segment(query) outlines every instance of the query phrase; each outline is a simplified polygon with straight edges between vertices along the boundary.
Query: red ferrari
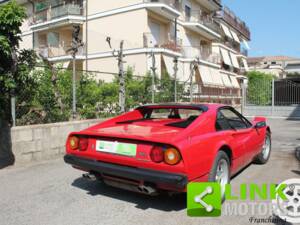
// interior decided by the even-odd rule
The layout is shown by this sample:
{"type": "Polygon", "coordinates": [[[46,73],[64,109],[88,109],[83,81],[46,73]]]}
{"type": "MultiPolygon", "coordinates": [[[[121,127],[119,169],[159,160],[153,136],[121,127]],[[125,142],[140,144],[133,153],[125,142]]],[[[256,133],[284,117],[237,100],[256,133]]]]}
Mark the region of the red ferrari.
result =
{"type": "Polygon", "coordinates": [[[85,171],[84,177],[94,180],[98,179],[109,185],[150,195],[156,194],[160,191],[175,192],[184,192],[188,182],[219,182],[223,187],[230,182],[230,178],[246,166],[252,162],[263,164],[267,162],[270,156],[271,148],[271,132],[266,123],[266,118],[258,117],[251,122],[243,116],[232,107],[218,104],[163,104],[161,105],[147,105],[139,107],[134,110],[103,122],[82,131],[70,133],[66,143],[66,154],[63,160],[75,168],[85,171]]]}

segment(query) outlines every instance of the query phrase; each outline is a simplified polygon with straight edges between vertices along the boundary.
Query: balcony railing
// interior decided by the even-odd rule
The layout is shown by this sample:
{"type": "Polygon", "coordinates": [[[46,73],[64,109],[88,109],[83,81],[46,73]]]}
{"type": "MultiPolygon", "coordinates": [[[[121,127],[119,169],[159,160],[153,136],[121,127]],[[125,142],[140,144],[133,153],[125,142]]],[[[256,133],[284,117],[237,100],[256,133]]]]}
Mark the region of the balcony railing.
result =
{"type": "Polygon", "coordinates": [[[180,6],[179,2],[175,0],[143,0],[144,3],[162,3],[171,7],[177,10],[179,10],[180,6]]]}
{"type": "Polygon", "coordinates": [[[169,36],[167,40],[158,40],[154,37],[152,33],[144,33],[143,36],[143,46],[146,48],[165,48],[173,51],[180,52],[181,50],[182,40],[178,38],[176,43],[175,40],[176,39],[169,37],[172,36],[168,34],[168,36],[169,36]]]}
{"type": "Polygon", "coordinates": [[[54,19],[70,15],[74,15],[78,16],[83,15],[83,11],[82,7],[78,4],[68,3],[69,4],[65,4],[53,7],[50,7],[42,11],[35,13],[34,17],[33,18],[33,24],[35,24],[53,20],[54,19]]]}
{"type": "Polygon", "coordinates": [[[219,33],[220,29],[214,21],[214,19],[212,15],[203,15],[199,10],[197,11],[191,11],[190,15],[185,15],[185,21],[188,22],[194,22],[202,24],[206,26],[212,30],[219,33]]]}
{"type": "MultiPolygon", "coordinates": [[[[49,58],[58,57],[71,55],[69,51],[67,50],[71,49],[71,45],[61,45],[57,47],[51,46],[40,46],[36,48],[36,50],[38,53],[39,54],[46,58],[49,58]]],[[[85,49],[84,47],[80,47],[78,50],[77,56],[78,55],[84,55],[85,53],[85,49]]]]}
{"type": "Polygon", "coordinates": [[[245,22],[238,18],[229,8],[225,7],[224,8],[222,11],[217,12],[216,17],[221,18],[237,30],[244,36],[249,40],[251,39],[251,35],[250,30],[247,26],[245,22]]]}
{"type": "Polygon", "coordinates": [[[208,48],[202,47],[198,47],[186,46],[181,48],[182,50],[182,55],[186,58],[195,58],[216,64],[220,64],[221,62],[221,56],[215,53],[211,53],[211,50],[208,48]]]}

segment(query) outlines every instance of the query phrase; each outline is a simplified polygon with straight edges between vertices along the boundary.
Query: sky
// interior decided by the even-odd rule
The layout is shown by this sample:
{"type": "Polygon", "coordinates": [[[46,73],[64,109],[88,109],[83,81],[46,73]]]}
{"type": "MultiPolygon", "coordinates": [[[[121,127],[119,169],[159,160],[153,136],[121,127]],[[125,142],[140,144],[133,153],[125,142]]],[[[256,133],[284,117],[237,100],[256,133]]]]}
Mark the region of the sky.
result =
{"type": "Polygon", "coordinates": [[[249,26],[251,33],[251,38],[249,56],[283,55],[300,58],[300,0],[222,0],[224,5],[228,6],[239,17],[249,26]]]}

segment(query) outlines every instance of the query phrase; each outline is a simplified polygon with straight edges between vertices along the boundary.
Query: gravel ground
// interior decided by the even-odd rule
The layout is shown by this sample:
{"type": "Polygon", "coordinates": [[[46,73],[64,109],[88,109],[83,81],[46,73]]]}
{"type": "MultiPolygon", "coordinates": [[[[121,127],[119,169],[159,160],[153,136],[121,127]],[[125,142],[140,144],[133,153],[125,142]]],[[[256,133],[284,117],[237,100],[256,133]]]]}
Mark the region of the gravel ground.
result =
{"type": "MultiPolygon", "coordinates": [[[[133,224],[211,224],[248,224],[251,217],[256,215],[249,214],[241,216],[222,216],[218,218],[190,218],[186,216],[186,199],[184,194],[171,197],[166,196],[150,197],[109,187],[97,182],[86,181],[81,177],[82,173],[64,164],[62,159],[59,159],[18,168],[12,167],[0,171],[0,224],[11,225],[76,225],[133,224]]],[[[294,149],[300,145],[300,121],[289,121],[281,119],[269,120],[273,133],[273,152],[269,163],[265,165],[250,165],[231,181],[235,192],[240,184],[252,182],[261,183],[278,183],[290,178],[300,178],[300,164],[294,155],[294,149]]],[[[264,218],[270,217],[267,214],[264,218]]]]}

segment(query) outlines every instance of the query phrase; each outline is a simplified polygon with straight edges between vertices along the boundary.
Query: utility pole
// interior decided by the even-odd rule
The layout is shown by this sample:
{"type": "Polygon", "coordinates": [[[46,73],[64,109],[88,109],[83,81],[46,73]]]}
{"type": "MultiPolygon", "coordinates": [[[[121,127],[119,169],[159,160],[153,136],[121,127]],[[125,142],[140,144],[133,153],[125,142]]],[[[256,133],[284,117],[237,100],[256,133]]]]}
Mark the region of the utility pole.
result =
{"type": "MultiPolygon", "coordinates": [[[[177,80],[178,64],[178,58],[179,57],[175,56],[174,61],[174,101],[176,104],[177,100],[177,80]]],[[[177,18],[175,18],[175,51],[177,51],[177,24],[178,24],[177,22],[177,18]]]]}
{"type": "Polygon", "coordinates": [[[76,54],[78,53],[78,49],[83,46],[83,42],[82,41],[79,37],[80,31],[80,26],[78,25],[73,25],[72,39],[71,48],[67,51],[70,52],[71,52],[73,65],[72,87],[72,113],[73,119],[76,119],[77,112],[76,107],[77,103],[76,96],[76,54]]]}
{"type": "Polygon", "coordinates": [[[119,104],[121,112],[124,113],[125,111],[125,82],[124,67],[124,63],[123,59],[124,57],[123,50],[124,46],[124,42],[123,39],[120,43],[120,49],[118,52],[118,58],[117,56],[119,71],[119,104]]]}
{"type": "Polygon", "coordinates": [[[151,52],[152,64],[151,68],[152,72],[152,103],[156,102],[155,101],[155,84],[156,68],[157,70],[156,66],[156,63],[155,56],[154,52],[151,52]]]}

